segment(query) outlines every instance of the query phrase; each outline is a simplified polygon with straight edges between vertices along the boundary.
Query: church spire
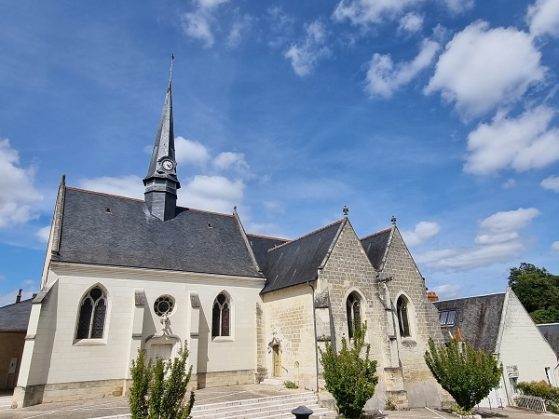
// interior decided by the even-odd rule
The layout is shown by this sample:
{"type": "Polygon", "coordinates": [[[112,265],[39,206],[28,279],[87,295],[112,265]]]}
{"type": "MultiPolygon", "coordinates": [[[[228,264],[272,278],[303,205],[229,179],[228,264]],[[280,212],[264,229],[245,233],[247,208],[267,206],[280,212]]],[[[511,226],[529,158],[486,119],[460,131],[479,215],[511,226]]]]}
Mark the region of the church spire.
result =
{"type": "Polygon", "coordinates": [[[172,74],[174,59],[172,54],[171,61],[169,79],[164,104],[147,175],[143,181],[145,188],[145,201],[151,214],[163,221],[169,220],[175,216],[177,195],[176,190],[181,187],[176,174],[176,164],[174,143],[173,120],[172,97],[172,74]]]}

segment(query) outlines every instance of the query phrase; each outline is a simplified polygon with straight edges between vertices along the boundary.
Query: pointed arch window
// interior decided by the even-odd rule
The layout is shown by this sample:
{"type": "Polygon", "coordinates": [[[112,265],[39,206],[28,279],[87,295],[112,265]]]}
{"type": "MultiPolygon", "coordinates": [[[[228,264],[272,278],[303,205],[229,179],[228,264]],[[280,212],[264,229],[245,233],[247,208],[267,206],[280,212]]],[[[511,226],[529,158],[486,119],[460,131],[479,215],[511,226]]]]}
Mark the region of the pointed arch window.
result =
{"type": "Polygon", "coordinates": [[[95,286],[87,292],[87,293],[82,299],[80,306],[76,339],[99,339],[103,338],[107,305],[107,299],[106,294],[99,286],[95,286]]]}
{"type": "Polygon", "coordinates": [[[353,338],[355,329],[361,326],[360,297],[356,292],[352,292],[348,297],[346,302],[346,306],[348,327],[348,334],[350,339],[353,338]]]}
{"type": "Polygon", "coordinates": [[[226,294],[222,292],[218,295],[214,301],[212,312],[212,337],[223,336],[230,336],[230,300],[226,294]]]}
{"type": "Polygon", "coordinates": [[[403,337],[409,337],[410,335],[409,319],[408,310],[408,301],[405,296],[400,296],[397,301],[397,314],[399,326],[400,336],[403,337]]]}

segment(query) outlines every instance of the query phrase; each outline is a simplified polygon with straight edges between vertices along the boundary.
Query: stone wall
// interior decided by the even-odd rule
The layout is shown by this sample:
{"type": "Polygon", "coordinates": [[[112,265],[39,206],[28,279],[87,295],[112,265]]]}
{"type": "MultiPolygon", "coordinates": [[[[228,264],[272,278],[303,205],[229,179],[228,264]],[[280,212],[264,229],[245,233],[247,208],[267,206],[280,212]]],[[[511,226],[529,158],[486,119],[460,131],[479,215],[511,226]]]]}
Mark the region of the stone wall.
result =
{"type": "Polygon", "coordinates": [[[281,374],[276,377],[284,381],[288,380],[296,382],[301,388],[316,389],[316,354],[314,332],[312,288],[304,284],[268,293],[262,296],[265,319],[266,360],[264,365],[268,372],[269,377],[274,377],[273,354],[272,344],[279,344],[281,359],[281,374]]]}
{"type": "Polygon", "coordinates": [[[346,222],[323,269],[319,274],[318,285],[319,291],[329,290],[331,325],[334,335],[333,343],[339,348],[341,344],[341,337],[348,337],[348,329],[346,307],[346,301],[349,294],[354,291],[360,295],[362,320],[367,321],[367,342],[371,344],[371,358],[378,361],[377,372],[379,380],[373,399],[369,402],[367,407],[374,408],[383,408],[386,397],[387,382],[384,372],[389,351],[388,344],[385,311],[378,296],[376,281],[377,274],[366,255],[350,223],[346,222]]]}
{"type": "Polygon", "coordinates": [[[403,294],[411,303],[408,307],[408,314],[411,336],[403,338],[399,335],[399,327],[396,327],[399,354],[405,387],[410,407],[421,406],[436,406],[441,404],[440,388],[434,379],[424,360],[424,354],[427,348],[429,338],[433,338],[439,344],[443,342],[438,319],[438,312],[432,303],[428,300],[424,281],[409,251],[406,246],[398,229],[394,228],[382,271],[384,276],[393,278],[387,284],[392,303],[395,308],[398,297],[403,294]]]}

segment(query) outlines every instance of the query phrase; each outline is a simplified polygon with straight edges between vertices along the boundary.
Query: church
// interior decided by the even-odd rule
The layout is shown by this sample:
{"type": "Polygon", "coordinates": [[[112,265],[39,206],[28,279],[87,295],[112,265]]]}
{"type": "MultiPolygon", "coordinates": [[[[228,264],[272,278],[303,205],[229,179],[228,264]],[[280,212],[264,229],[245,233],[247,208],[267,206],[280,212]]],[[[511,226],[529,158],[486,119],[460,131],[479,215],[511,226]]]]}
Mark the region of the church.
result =
{"type": "Polygon", "coordinates": [[[352,322],[366,321],[368,326],[366,340],[371,346],[371,357],[377,361],[378,386],[367,407],[382,408],[389,401],[401,407],[439,406],[443,393],[422,358],[430,337],[439,343],[443,341],[436,308],[427,298],[424,281],[398,229],[395,218],[381,231],[362,237],[353,228],[346,209],[340,220],[292,240],[246,233],[237,210],[224,214],[176,206],[179,187],[174,147],[172,85],[169,81],[148,171],[143,181],[146,195],[141,200],[67,187],[63,177],[57,195],[39,293],[34,297],[13,403],[17,408],[47,402],[125,394],[130,385],[130,364],[141,349],[151,357],[169,358],[188,347],[194,388],[253,383],[265,379],[272,382],[294,381],[300,387],[317,391],[325,385],[321,377],[320,352],[328,341],[339,348],[342,337],[352,339],[352,322]]]}

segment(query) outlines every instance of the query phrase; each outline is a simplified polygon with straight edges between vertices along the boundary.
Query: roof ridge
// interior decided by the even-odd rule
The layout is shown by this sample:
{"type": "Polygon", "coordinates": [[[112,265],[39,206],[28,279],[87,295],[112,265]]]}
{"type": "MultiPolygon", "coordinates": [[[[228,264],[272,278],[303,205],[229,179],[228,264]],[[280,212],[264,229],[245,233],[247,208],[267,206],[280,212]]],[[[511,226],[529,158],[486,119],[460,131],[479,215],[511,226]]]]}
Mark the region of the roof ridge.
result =
{"type": "Polygon", "coordinates": [[[257,237],[259,238],[272,239],[286,241],[290,241],[290,239],[280,237],[276,236],[272,236],[254,233],[246,233],[248,237],[249,236],[257,237]]]}
{"type": "Polygon", "coordinates": [[[392,227],[389,227],[384,229],[368,235],[363,237],[359,239],[361,241],[372,237],[384,233],[388,232],[392,230],[392,227]]]}
{"type": "Polygon", "coordinates": [[[322,231],[335,225],[343,222],[344,218],[343,218],[324,226],[305,234],[301,236],[276,246],[270,249],[268,249],[268,252],[275,250],[281,247],[286,246],[290,244],[298,241],[305,238],[318,233],[322,231]]]}
{"type": "MultiPolygon", "coordinates": [[[[121,199],[139,202],[145,202],[144,200],[137,198],[133,198],[131,197],[104,192],[95,191],[69,186],[65,186],[66,189],[96,195],[112,197],[121,199]]],[[[213,211],[194,208],[189,207],[177,206],[176,208],[192,211],[224,216],[229,217],[233,217],[233,215],[231,214],[224,213],[213,211]]]]}
{"type": "Polygon", "coordinates": [[[24,303],[25,302],[29,301],[33,299],[32,297],[26,299],[18,302],[14,302],[0,307],[0,310],[5,308],[13,306],[24,303]]]}
{"type": "Polygon", "coordinates": [[[495,292],[497,293],[492,293],[477,295],[464,297],[454,298],[443,300],[435,301],[438,302],[445,302],[452,301],[469,299],[487,297],[499,295],[506,295],[506,292],[495,292]]]}

